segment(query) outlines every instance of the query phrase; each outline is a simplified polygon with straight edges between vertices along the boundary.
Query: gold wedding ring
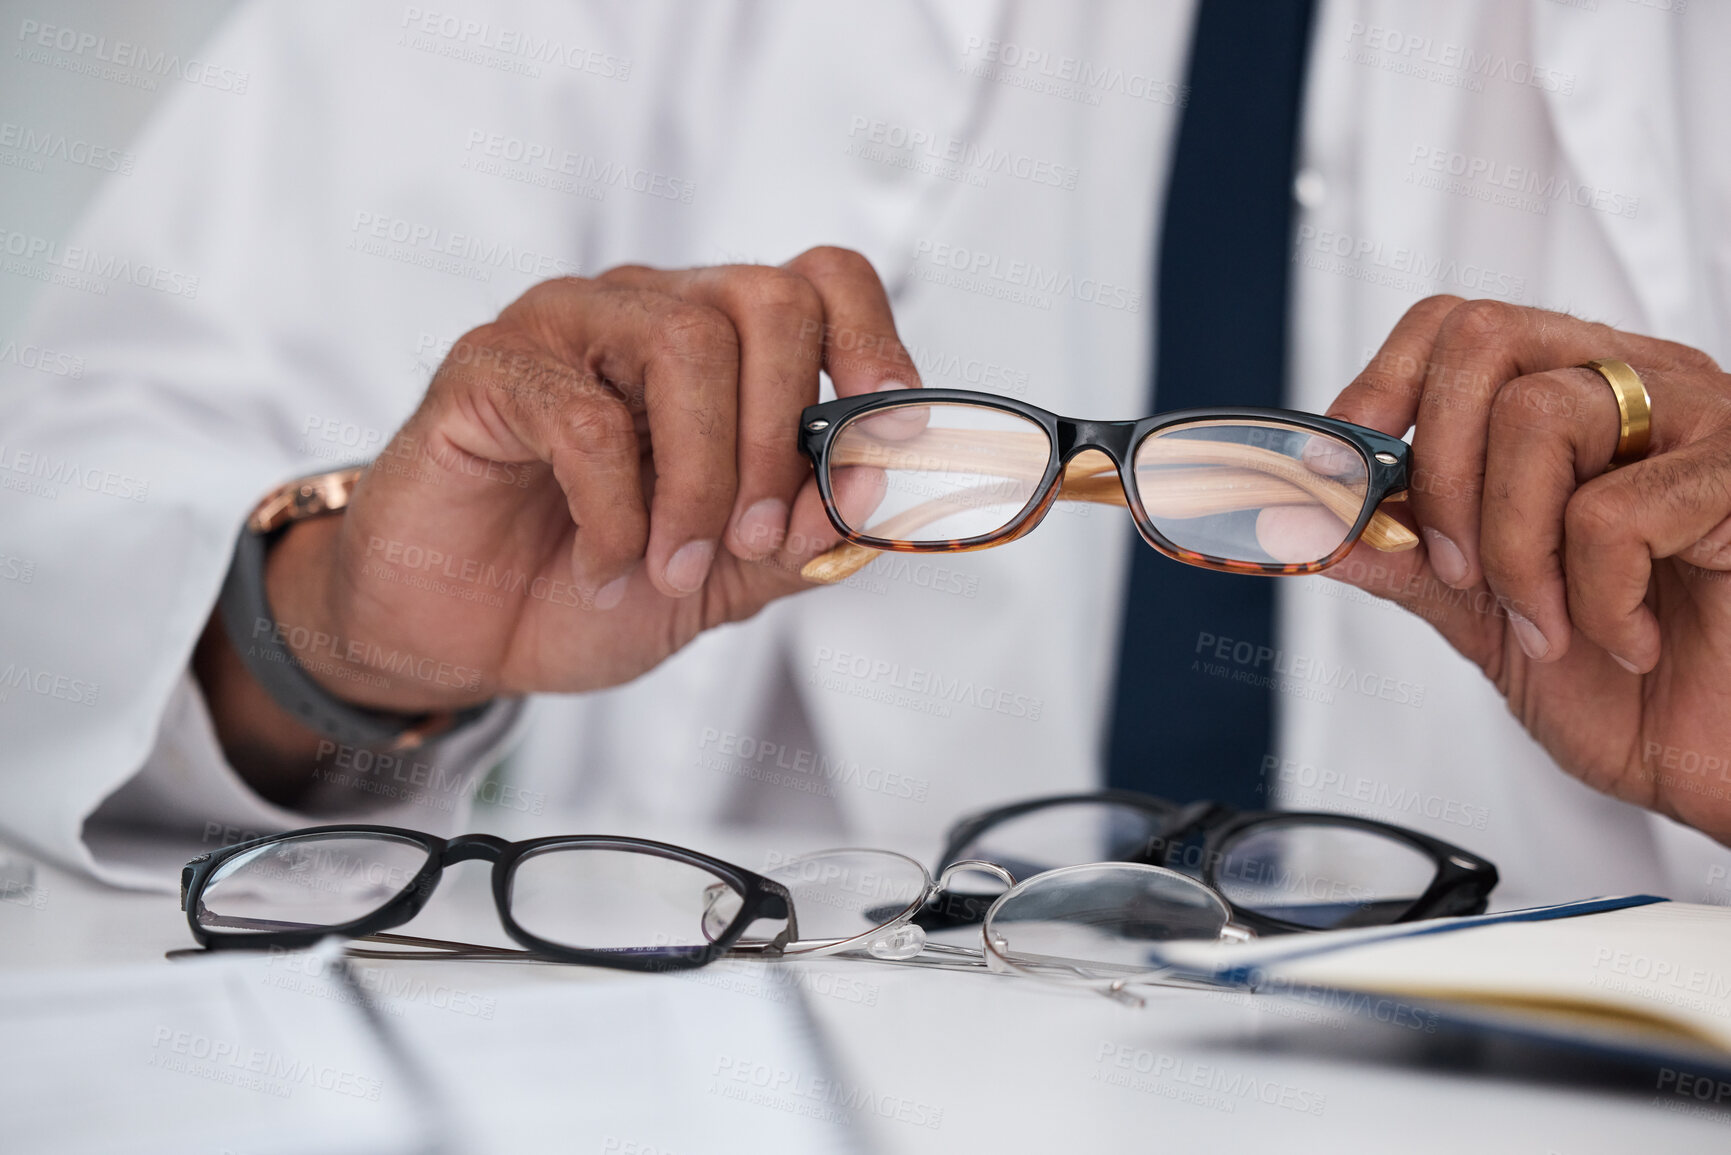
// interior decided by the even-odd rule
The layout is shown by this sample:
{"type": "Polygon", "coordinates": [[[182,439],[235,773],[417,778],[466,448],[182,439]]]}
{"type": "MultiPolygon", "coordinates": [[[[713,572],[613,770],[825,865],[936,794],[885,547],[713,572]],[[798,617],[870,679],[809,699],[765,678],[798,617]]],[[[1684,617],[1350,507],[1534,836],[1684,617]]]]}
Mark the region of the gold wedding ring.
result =
{"type": "Polygon", "coordinates": [[[1582,367],[1596,371],[1609,385],[1616,399],[1619,415],[1619,439],[1610,466],[1617,467],[1638,460],[1646,455],[1650,443],[1651,423],[1651,398],[1640,376],[1625,362],[1609,357],[1586,362],[1582,367]]]}

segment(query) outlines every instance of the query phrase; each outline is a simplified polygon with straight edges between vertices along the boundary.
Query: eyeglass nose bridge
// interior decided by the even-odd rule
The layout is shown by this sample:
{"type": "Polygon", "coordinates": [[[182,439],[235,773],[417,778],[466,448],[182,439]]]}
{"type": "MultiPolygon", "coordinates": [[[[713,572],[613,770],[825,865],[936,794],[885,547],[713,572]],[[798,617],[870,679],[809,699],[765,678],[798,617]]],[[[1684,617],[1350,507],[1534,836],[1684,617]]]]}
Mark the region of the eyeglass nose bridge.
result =
{"type": "Polygon", "coordinates": [[[1061,463],[1066,463],[1079,453],[1088,449],[1097,449],[1104,453],[1121,469],[1130,454],[1136,421],[1100,421],[1059,419],[1057,423],[1058,456],[1061,463]]]}
{"type": "Polygon", "coordinates": [[[449,840],[440,858],[440,867],[447,867],[460,862],[472,860],[481,860],[497,863],[510,846],[506,840],[489,834],[468,834],[449,840]]]}
{"type": "Polygon", "coordinates": [[[1006,868],[999,864],[981,859],[972,858],[955,861],[944,867],[933,891],[934,896],[948,891],[951,878],[960,873],[981,873],[990,875],[1002,881],[1007,888],[1013,887],[1018,883],[1013,874],[1006,868]]]}

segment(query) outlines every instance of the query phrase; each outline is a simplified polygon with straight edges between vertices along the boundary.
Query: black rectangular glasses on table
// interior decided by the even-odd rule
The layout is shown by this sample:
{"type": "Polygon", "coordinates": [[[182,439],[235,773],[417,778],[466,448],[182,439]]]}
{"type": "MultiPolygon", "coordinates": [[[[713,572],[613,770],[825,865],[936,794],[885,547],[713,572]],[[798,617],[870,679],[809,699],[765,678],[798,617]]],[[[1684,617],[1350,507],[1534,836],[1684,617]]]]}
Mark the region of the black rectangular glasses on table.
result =
{"type": "MultiPolygon", "coordinates": [[[[938,873],[959,861],[980,860],[1000,864],[1021,880],[1063,867],[1109,861],[1161,866],[1195,876],[1226,900],[1234,922],[1260,934],[1340,929],[1482,913],[1499,878],[1495,866],[1472,852],[1406,827],[1334,812],[1239,811],[1207,801],[1183,805],[1139,792],[1112,790],[1032,799],[985,811],[958,821],[948,833],[938,873]]],[[[918,918],[929,929],[978,921],[996,896],[991,890],[972,896],[952,888],[918,918]]]]}
{"type": "Polygon", "coordinates": [[[244,842],[194,859],[182,870],[181,901],[195,939],[206,948],[306,947],[328,936],[359,938],[404,924],[424,907],[448,866],[474,858],[492,863],[492,893],[502,925],[513,940],[546,958],[622,969],[663,970],[702,966],[726,951],[759,919],[786,920],[779,942],[798,937],[788,888],[767,878],[704,854],[649,840],[602,836],[556,836],[511,843],[483,833],[448,839],[387,826],[345,825],[310,828],[244,842]]]}

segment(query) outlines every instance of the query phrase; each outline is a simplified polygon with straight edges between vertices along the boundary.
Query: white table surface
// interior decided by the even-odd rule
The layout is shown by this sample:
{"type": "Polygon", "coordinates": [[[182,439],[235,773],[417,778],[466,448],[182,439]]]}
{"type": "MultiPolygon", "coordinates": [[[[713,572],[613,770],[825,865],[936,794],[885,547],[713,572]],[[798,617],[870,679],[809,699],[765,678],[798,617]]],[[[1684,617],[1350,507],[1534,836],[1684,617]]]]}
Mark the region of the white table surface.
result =
{"type": "MultiPolygon", "coordinates": [[[[729,964],[683,976],[631,976],[582,968],[514,963],[365,963],[391,1013],[382,1017],[427,1064],[463,1151],[574,1151],[644,1155],[763,1150],[799,1116],[818,1115],[835,1150],[879,1152],[1382,1152],[1663,1153],[1731,1151],[1731,1112],[1715,1113],[1657,1089],[1656,1069],[1446,1030],[1432,1035],[1269,999],[1195,991],[1158,991],[1141,1010],[1016,979],[848,960],[729,964]],[[758,1057],[770,1032],[809,1030],[799,1049],[758,1057]],[[674,1007],[605,1024],[600,1008],[659,1005],[674,1007]],[[684,1055],[674,1075],[654,1073],[656,1055],[684,1055]],[[585,1063],[608,1078],[565,1079],[585,1063]],[[633,1080],[662,1080],[647,1099],[633,1080]],[[838,1101],[872,1106],[847,1112],[838,1101]]],[[[45,971],[93,976],[114,965],[177,967],[163,952],[194,945],[173,896],[119,891],[38,863],[36,889],[28,901],[0,901],[0,984],[26,984],[45,971]]],[[[507,945],[493,915],[483,862],[453,867],[437,897],[405,932],[507,945]]],[[[67,1085],[66,1111],[89,1110],[90,1088],[67,1085]]],[[[38,1060],[6,1051],[0,1021],[0,1066],[38,1060]]]]}

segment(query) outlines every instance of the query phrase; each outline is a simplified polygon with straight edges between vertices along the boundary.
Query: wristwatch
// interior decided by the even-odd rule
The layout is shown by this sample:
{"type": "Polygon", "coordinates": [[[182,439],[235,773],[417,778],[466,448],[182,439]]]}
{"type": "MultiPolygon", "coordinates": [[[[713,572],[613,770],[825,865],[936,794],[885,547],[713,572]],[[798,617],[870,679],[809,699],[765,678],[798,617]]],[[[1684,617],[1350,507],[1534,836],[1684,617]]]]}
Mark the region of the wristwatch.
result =
{"type": "Polygon", "coordinates": [[[354,466],[289,482],[270,492],[251,513],[237,538],[233,558],[220,595],[219,611],[231,644],[245,666],[274,701],[315,732],[339,743],[398,751],[412,749],[478,719],[492,703],[483,703],[463,710],[414,715],[371,709],[345,702],[323,689],[284,642],[265,587],[265,566],[270,546],[294,523],[343,511],[365,467],[354,466]]]}

